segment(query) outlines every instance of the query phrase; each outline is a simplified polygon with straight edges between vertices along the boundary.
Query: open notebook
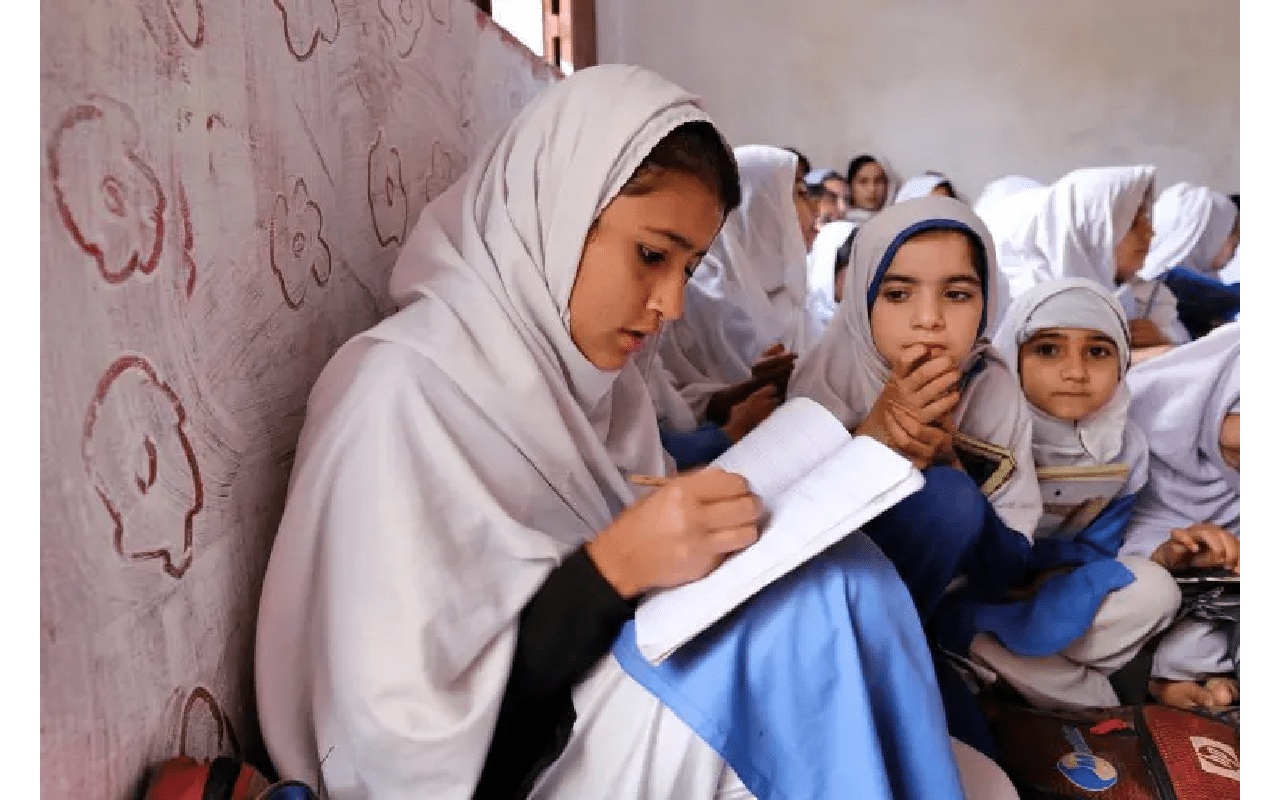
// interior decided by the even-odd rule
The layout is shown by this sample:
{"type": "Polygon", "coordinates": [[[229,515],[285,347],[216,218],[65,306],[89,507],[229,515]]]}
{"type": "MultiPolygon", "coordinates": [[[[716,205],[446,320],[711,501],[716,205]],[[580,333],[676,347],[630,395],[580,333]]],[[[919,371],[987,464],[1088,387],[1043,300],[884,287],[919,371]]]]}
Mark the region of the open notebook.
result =
{"type": "Polygon", "coordinates": [[[698,581],[649,595],[639,606],[636,615],[637,648],[652,664],[659,662],[776,579],[809,560],[924,485],[923,475],[906,460],[874,439],[864,436],[852,437],[835,416],[813,400],[799,397],[786,401],[760,425],[714,461],[713,465],[745,477],[768,511],[761,536],[756,543],[725,560],[716,570],[698,581]]]}
{"type": "Polygon", "coordinates": [[[1128,479],[1128,466],[1123,463],[1074,467],[1051,467],[1038,469],[1037,474],[1042,496],[1043,511],[1034,536],[1062,539],[1070,539],[1086,528],[1121,491],[1128,479]]]}

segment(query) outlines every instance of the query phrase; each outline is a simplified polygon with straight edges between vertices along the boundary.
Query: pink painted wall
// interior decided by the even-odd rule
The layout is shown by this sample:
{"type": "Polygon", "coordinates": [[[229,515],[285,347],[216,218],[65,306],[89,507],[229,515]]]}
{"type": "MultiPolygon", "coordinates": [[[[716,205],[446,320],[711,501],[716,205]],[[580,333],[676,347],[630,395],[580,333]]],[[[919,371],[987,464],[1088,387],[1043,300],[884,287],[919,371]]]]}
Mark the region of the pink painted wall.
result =
{"type": "Polygon", "coordinates": [[[147,766],[174,755],[259,754],[250,667],[256,604],[311,383],[338,344],[390,312],[386,276],[421,207],[457,177],[473,152],[555,74],[464,0],[44,0],[42,7],[41,373],[41,781],[46,798],[116,799],[134,796],[147,766]]]}

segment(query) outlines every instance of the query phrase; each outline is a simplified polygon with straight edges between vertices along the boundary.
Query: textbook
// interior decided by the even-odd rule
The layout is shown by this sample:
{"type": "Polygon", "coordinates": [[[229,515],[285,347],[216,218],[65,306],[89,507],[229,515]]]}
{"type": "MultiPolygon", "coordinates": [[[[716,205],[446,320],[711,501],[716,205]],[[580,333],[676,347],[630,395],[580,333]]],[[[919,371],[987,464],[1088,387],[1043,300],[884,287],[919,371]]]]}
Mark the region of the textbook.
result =
{"type": "Polygon", "coordinates": [[[1120,492],[1128,478],[1128,465],[1120,463],[1074,467],[1054,467],[1037,469],[1037,474],[1042,496],[1043,512],[1034,535],[1038,538],[1070,539],[1086,528],[1120,492]]]}
{"type": "Polygon", "coordinates": [[[655,592],[640,603],[635,617],[638,650],[653,664],[658,663],[775,580],[803,564],[924,485],[923,475],[907,460],[869,436],[853,437],[834,415],[809,398],[795,397],[784,403],[751,432],[714,461],[712,465],[743,476],[766,508],[759,541],[731,556],[704,578],[675,588],[655,592]]]}

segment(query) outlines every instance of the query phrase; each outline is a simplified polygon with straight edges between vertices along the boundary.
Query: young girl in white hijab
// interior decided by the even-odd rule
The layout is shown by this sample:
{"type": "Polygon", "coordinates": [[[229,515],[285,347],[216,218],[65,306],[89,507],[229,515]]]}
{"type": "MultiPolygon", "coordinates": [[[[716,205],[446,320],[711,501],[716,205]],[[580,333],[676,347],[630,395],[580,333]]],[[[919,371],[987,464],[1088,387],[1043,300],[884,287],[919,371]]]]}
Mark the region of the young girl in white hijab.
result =
{"type": "MultiPolygon", "coordinates": [[[[1048,187],[1019,191],[1001,200],[982,204],[980,212],[999,248],[998,259],[1014,299],[1041,282],[1066,277],[1092,279],[1112,292],[1127,282],[1142,268],[1151,239],[1150,210],[1155,167],[1135,166],[1076,169],[1048,187]]],[[[1129,308],[1134,348],[1169,344],[1169,332],[1160,330],[1158,322],[1143,316],[1147,308],[1129,308]]]]}
{"type": "MultiPolygon", "coordinates": [[[[1192,569],[1217,568],[1240,572],[1240,335],[1238,323],[1231,323],[1152,361],[1133,368],[1127,381],[1133,396],[1131,418],[1143,428],[1151,449],[1150,477],[1137,502],[1121,553],[1151,558],[1176,574],[1192,569]]],[[[1175,705],[1223,706],[1235,702],[1239,693],[1237,678],[1238,624],[1187,619],[1174,624],[1157,646],[1152,669],[1152,693],[1160,700],[1175,705]]]]}
{"type": "Polygon", "coordinates": [[[1143,267],[1133,281],[1122,289],[1122,302],[1154,309],[1148,316],[1173,333],[1170,343],[1181,344],[1238,313],[1238,296],[1234,307],[1218,315],[1199,313],[1198,294],[1224,295],[1217,275],[1234,256],[1239,242],[1238,210],[1228,196],[1205,187],[1183,182],[1167,188],[1156,201],[1153,213],[1154,238],[1143,267]]]}
{"type": "Polygon", "coordinates": [[[762,369],[761,361],[784,359],[788,374],[796,354],[807,348],[811,328],[807,300],[807,231],[812,229],[813,210],[797,170],[797,159],[790,151],[770,146],[751,145],[734,148],[743,188],[743,203],[727,217],[726,223],[685,289],[686,314],[668,325],[657,347],[677,389],[700,420],[705,419],[713,396],[749,381],[762,369]]]}
{"type": "Polygon", "coordinates": [[[808,314],[810,327],[809,340],[814,343],[819,339],[835,312],[842,295],[842,277],[847,267],[851,249],[851,243],[858,226],[849,220],[837,220],[828,223],[820,230],[808,259],[808,314]]]}
{"type": "MultiPolygon", "coordinates": [[[[1171,622],[1181,601],[1178,587],[1166,570],[1142,556],[1117,557],[1139,490],[1147,481],[1147,443],[1139,428],[1128,420],[1130,397],[1124,379],[1129,363],[1129,341],[1125,314],[1110,292],[1095,282],[1076,278],[1042,282],[1016,299],[993,342],[1007,362],[1015,365],[1031,410],[1035,468],[1088,470],[1108,466],[1125,467],[1125,481],[1092,521],[1072,534],[1054,528],[1061,515],[1047,516],[1033,546],[1032,568],[1038,573],[1033,594],[1015,602],[958,602],[951,610],[944,640],[951,651],[967,655],[1003,678],[1033,705],[1051,708],[1094,708],[1120,705],[1108,676],[1134,658],[1145,642],[1171,622]]],[[[1053,483],[1046,485],[1045,508],[1053,508],[1053,483]]]]}
{"type": "Polygon", "coordinates": [[[667,478],[667,484],[638,499],[626,476],[668,474],[651,401],[631,357],[665,320],[680,316],[683,284],[738,198],[733,159],[694,97],[643,69],[613,65],[581,70],[541,95],[480,153],[460,180],[426,206],[391,275],[391,294],[402,310],[340,348],[314,386],[261,599],[255,662],[259,715],[270,758],[284,776],[312,783],[333,800],[499,797],[691,798],[776,796],[830,774],[849,783],[798,796],[926,797],[962,796],[922,632],[914,619],[883,614],[908,596],[887,562],[858,533],[757,595],[700,640],[706,646],[774,621],[785,636],[747,636],[742,658],[716,675],[717,685],[737,689],[741,718],[713,716],[696,729],[606,653],[644,591],[697,579],[758,536],[759,502],[740,477],[716,469],[667,478]],[[818,740],[802,760],[783,756],[786,710],[774,702],[804,708],[818,740]],[[823,630],[800,635],[810,594],[838,585],[847,613],[830,617],[823,630]],[[819,660],[816,651],[842,671],[818,686],[797,676],[819,660]],[[862,733],[853,746],[825,752],[818,745],[840,725],[862,733]],[[741,749],[709,735],[719,729],[742,731],[755,746],[741,749]],[[749,684],[738,671],[755,664],[749,684]],[[766,772],[752,765],[782,762],[766,772]]]}
{"type": "Polygon", "coordinates": [[[937,195],[956,198],[955,191],[950,181],[944,174],[934,171],[927,171],[906,180],[899,189],[893,202],[899,203],[912,199],[929,195],[937,195]]]}

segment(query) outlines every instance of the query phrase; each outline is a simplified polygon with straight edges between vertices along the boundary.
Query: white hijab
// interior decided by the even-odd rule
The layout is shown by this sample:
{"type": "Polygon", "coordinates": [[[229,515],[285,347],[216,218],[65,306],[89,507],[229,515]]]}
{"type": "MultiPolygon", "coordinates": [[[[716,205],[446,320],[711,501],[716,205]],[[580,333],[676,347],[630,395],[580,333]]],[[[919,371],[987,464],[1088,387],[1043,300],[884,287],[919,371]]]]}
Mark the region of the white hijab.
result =
{"type": "Polygon", "coordinates": [[[319,783],[321,756],[329,790],[399,796],[469,799],[483,763],[509,672],[520,611],[558,561],[609,524],[634,498],[624,472],[662,473],[666,466],[649,395],[634,363],[612,373],[595,368],[574,345],[568,330],[568,302],[588,228],[661,138],[682,123],[708,119],[693,96],[642,68],[611,65],[582,70],[540,95],[482,151],[459,181],[425,207],[391,274],[391,293],[403,310],[348,343],[332,358],[312,391],[284,514],[266,575],[259,618],[256,675],[262,729],[272,758],[284,775],[319,783]]]}
{"type": "Polygon", "coordinates": [[[808,258],[808,309],[810,321],[813,326],[809,336],[809,345],[815,343],[836,311],[837,306],[834,289],[835,264],[838,252],[848,238],[858,228],[857,224],[847,220],[836,220],[826,224],[819,230],[808,258]]]}
{"type": "Polygon", "coordinates": [[[1056,467],[1114,463],[1121,461],[1129,466],[1129,477],[1121,495],[1131,494],[1144,484],[1147,474],[1147,443],[1140,429],[1129,421],[1130,392],[1124,378],[1128,371],[1131,349],[1125,311],[1110,293],[1093,281],[1079,278],[1067,278],[1039,284],[1016,299],[1006,314],[993,343],[1008,363],[1018,368],[1019,348],[1038,331],[1054,328],[1079,328],[1099,331],[1109,337],[1118,348],[1120,382],[1109,400],[1102,408],[1085,418],[1075,422],[1058,419],[1027,403],[1033,422],[1033,450],[1037,467],[1056,467]]]}
{"type": "Polygon", "coordinates": [[[1231,234],[1239,211],[1228,196],[1205,187],[1183,182],[1172,185],[1161,193],[1154,206],[1152,218],[1154,237],[1143,268],[1139,274],[1145,280],[1155,280],[1172,268],[1179,266],[1212,275],[1212,262],[1231,234]]]}
{"type": "Polygon", "coordinates": [[[928,195],[941,184],[950,182],[946,176],[940,173],[930,171],[910,178],[902,184],[893,202],[898,203],[928,195]]]}
{"type": "MultiPolygon", "coordinates": [[[[985,263],[979,266],[990,278],[993,248],[986,226],[964,203],[949,197],[928,196],[893,205],[876,215],[860,229],[854,241],[841,304],[822,337],[809,353],[800,358],[789,384],[788,396],[806,396],[824,405],[850,429],[862,422],[879,396],[890,375],[890,365],[874,344],[870,323],[870,308],[880,279],[904,241],[912,234],[931,229],[948,228],[966,232],[980,240],[985,263]]],[[[1008,525],[1031,537],[1042,509],[1031,450],[1032,428],[1027,405],[1015,376],[980,331],[978,341],[960,368],[969,377],[954,417],[958,428],[964,433],[1010,451],[1017,466],[1012,477],[990,496],[994,507],[1008,525]]],[[[988,317],[999,312],[989,287],[984,308],[988,317]]]]}
{"type": "Polygon", "coordinates": [[[1150,166],[1081,168],[1066,175],[1048,188],[1023,190],[984,207],[982,217],[990,226],[998,248],[999,267],[1007,277],[1014,299],[1035,284],[1062,277],[1090,278],[1114,292],[1117,269],[1114,254],[1115,245],[1127,233],[1153,185],[1155,168],[1150,166]]]}
{"type": "Polygon", "coordinates": [[[988,210],[1004,199],[1018,193],[1032,189],[1041,189],[1045,188],[1043,184],[1035,179],[1019,175],[1010,175],[992,181],[985,186],[974,204],[975,211],[986,221],[988,210]]]}
{"type": "Polygon", "coordinates": [[[1169,537],[1170,530],[1199,522],[1211,522],[1240,535],[1240,472],[1225,462],[1220,447],[1220,428],[1226,413],[1240,410],[1240,324],[1230,323],[1201,338],[1134,367],[1126,378],[1133,395],[1131,417],[1145,432],[1151,451],[1150,478],[1137,503],[1122,553],[1148,556],[1169,537]]]}
{"type": "Polygon", "coordinates": [[[794,204],[796,155],[772,146],[751,145],[734,148],[742,186],[742,202],[731,214],[685,288],[683,318],[667,323],[661,346],[663,360],[689,404],[701,414],[710,392],[751,378],[751,368],[765,349],[778,342],[796,353],[804,349],[809,328],[806,316],[807,283],[806,248],[794,204]]]}

